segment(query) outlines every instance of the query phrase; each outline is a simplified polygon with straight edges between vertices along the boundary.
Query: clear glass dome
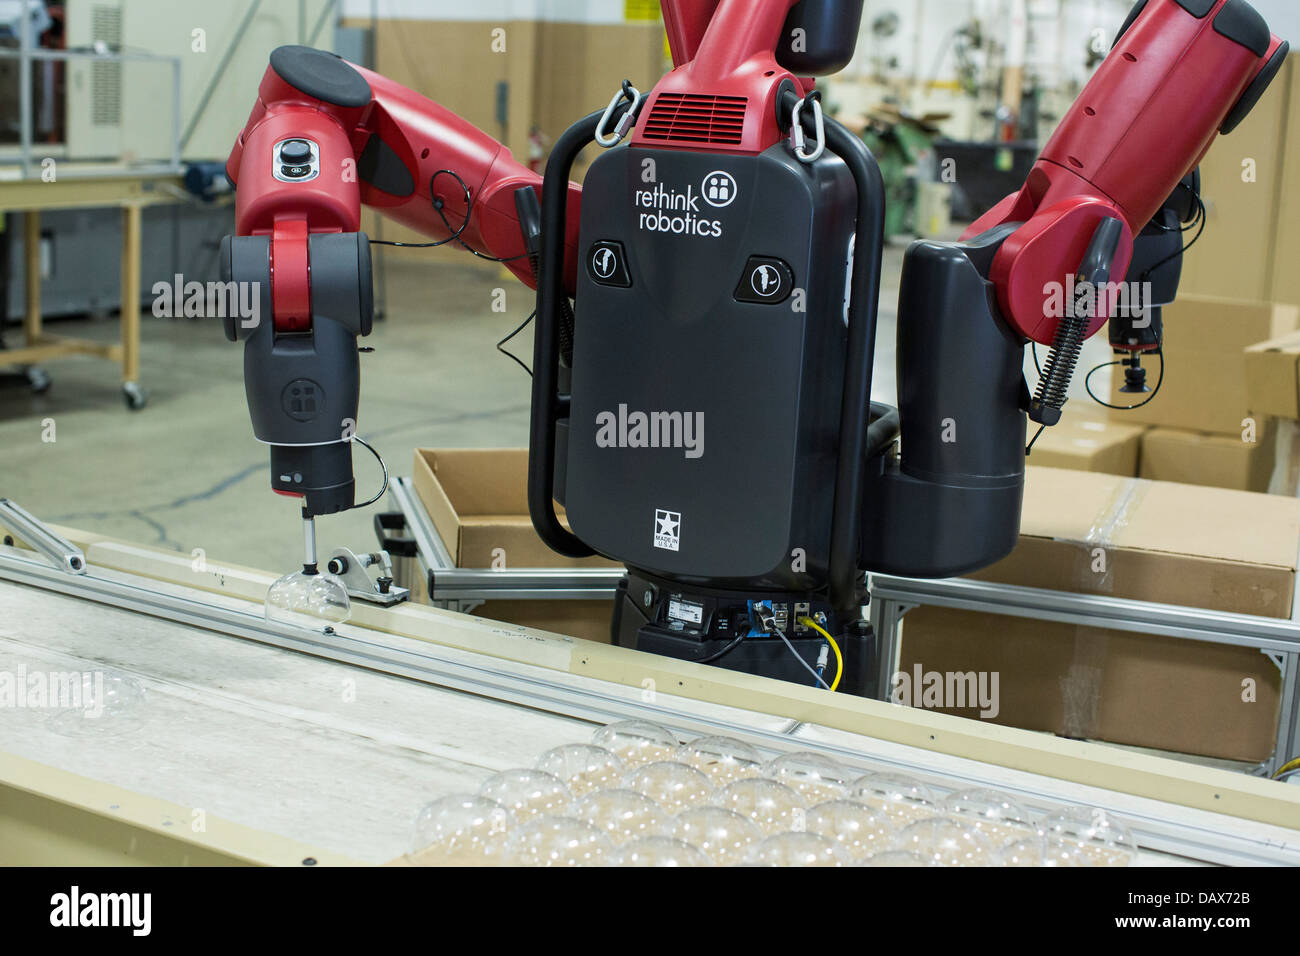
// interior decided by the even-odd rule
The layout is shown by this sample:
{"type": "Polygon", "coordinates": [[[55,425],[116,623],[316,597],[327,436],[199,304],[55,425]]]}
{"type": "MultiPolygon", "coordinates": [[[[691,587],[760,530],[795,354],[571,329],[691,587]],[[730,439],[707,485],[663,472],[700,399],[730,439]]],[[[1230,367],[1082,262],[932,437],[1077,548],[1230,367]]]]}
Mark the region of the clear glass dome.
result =
{"type": "Polygon", "coordinates": [[[669,729],[653,722],[640,720],[629,720],[613,723],[601,728],[593,734],[591,744],[613,752],[630,770],[649,763],[673,760],[678,747],[677,736],[669,729]]]}
{"type": "Polygon", "coordinates": [[[66,695],[61,689],[56,693],[53,687],[46,703],[49,709],[41,713],[50,731],[63,737],[82,738],[123,736],[142,729],[145,724],[146,689],[142,682],[129,675],[98,671],[79,673],[79,681],[68,681],[66,695]]]}
{"type": "Polygon", "coordinates": [[[1130,866],[1137,857],[1137,846],[1130,832],[1120,821],[1103,809],[1076,807],[1046,818],[1040,827],[1040,833],[1075,849],[1094,866],[1130,866]]]}
{"type": "Polygon", "coordinates": [[[677,759],[704,773],[715,787],[723,787],[737,780],[761,776],[763,768],[762,757],[756,749],[741,741],[721,736],[707,736],[693,740],[679,749],[677,759]]]}
{"type": "Polygon", "coordinates": [[[841,846],[828,838],[808,832],[788,832],[770,836],[749,848],[744,860],[745,866],[788,867],[831,867],[846,866],[851,863],[851,859],[841,846]]]}
{"type": "Polygon", "coordinates": [[[503,864],[510,866],[564,867],[605,866],[613,856],[614,846],[602,832],[576,819],[557,816],[547,816],[534,819],[512,832],[506,842],[502,854],[503,864]]]}
{"type": "Polygon", "coordinates": [[[766,776],[799,792],[809,805],[847,797],[853,773],[833,759],[820,754],[808,752],[796,752],[777,757],[766,765],[764,772],[766,776]]]}
{"type": "Polygon", "coordinates": [[[306,573],[302,570],[282,576],[269,587],[265,600],[264,615],[268,622],[318,630],[325,625],[345,622],[350,618],[351,603],[347,590],[340,577],[327,573],[306,573]]]}
{"type": "Polygon", "coordinates": [[[625,844],[612,860],[612,865],[623,867],[705,867],[713,865],[713,861],[700,849],[683,841],[664,836],[639,839],[625,844]]]}
{"type": "Polygon", "coordinates": [[[671,818],[667,811],[645,795],[629,789],[595,790],[573,801],[569,809],[570,815],[605,833],[617,845],[639,838],[661,835],[671,818]]]}
{"type": "Polygon", "coordinates": [[[932,865],[916,853],[902,850],[893,850],[873,854],[864,859],[859,865],[865,867],[927,867],[932,865]]]}
{"type": "Polygon", "coordinates": [[[685,764],[673,761],[662,761],[644,765],[628,773],[624,781],[625,788],[634,790],[650,798],[670,813],[675,813],[690,807],[707,804],[713,796],[714,791],[707,777],[699,771],[685,764]]]}
{"type": "Polygon", "coordinates": [[[710,857],[718,866],[733,866],[741,863],[749,846],[762,840],[763,832],[750,820],[729,810],[714,806],[687,809],[672,818],[668,835],[698,848],[710,857]]]}
{"type": "Polygon", "coordinates": [[[416,819],[411,857],[412,862],[424,866],[460,866],[489,864],[498,855],[513,820],[506,809],[494,801],[472,794],[449,795],[422,808],[416,819]]]}
{"type": "Polygon", "coordinates": [[[718,805],[751,821],[765,834],[770,835],[801,828],[806,803],[798,792],[773,780],[762,778],[740,780],[729,785],[718,794],[718,805]]]}
{"type": "Polygon", "coordinates": [[[953,793],[943,801],[943,807],[948,815],[973,826],[983,834],[994,847],[1025,840],[1037,833],[1037,825],[1032,814],[1007,794],[987,789],[971,789],[953,793]]]}
{"type": "Polygon", "coordinates": [[[861,803],[846,799],[841,799],[821,803],[806,812],[806,830],[836,841],[855,860],[889,849],[899,830],[885,814],[861,803]]]}
{"type": "Polygon", "coordinates": [[[934,865],[954,867],[959,866],[993,866],[1000,862],[995,850],[984,837],[973,827],[954,819],[940,817],[922,820],[908,825],[899,833],[896,848],[912,852],[934,865]]]}
{"type": "Polygon", "coordinates": [[[535,770],[516,769],[501,772],[490,777],[480,786],[479,796],[495,801],[512,814],[516,821],[523,822],[539,816],[563,814],[571,800],[571,794],[563,782],[553,775],[535,770]]]}
{"type": "Polygon", "coordinates": [[[1053,838],[1044,838],[1038,835],[1008,844],[999,851],[1003,866],[1012,867],[1076,867],[1089,866],[1088,862],[1078,849],[1053,838]]]}
{"type": "Polygon", "coordinates": [[[570,744],[554,748],[544,753],[537,761],[535,769],[551,774],[563,782],[575,797],[600,789],[616,788],[626,772],[624,765],[611,751],[597,746],[584,744],[570,744]]]}
{"type": "Polygon", "coordinates": [[[920,782],[906,775],[889,772],[870,773],[853,782],[850,792],[851,798],[882,812],[901,827],[916,821],[940,815],[942,811],[940,801],[929,788],[920,782]]]}

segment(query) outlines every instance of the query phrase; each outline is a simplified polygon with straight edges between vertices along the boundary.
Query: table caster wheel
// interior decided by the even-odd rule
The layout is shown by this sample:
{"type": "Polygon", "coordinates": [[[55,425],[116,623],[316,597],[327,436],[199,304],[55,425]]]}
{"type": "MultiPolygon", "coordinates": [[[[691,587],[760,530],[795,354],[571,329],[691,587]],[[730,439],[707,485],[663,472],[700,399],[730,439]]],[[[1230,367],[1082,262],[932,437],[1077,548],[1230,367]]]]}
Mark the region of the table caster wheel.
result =
{"type": "Polygon", "coordinates": [[[128,382],[123,385],[123,394],[128,408],[133,411],[143,409],[147,403],[149,395],[148,391],[137,383],[133,382],[128,382]]]}
{"type": "Polygon", "coordinates": [[[41,395],[47,392],[52,384],[52,378],[43,368],[32,366],[25,369],[25,376],[33,394],[41,395]]]}

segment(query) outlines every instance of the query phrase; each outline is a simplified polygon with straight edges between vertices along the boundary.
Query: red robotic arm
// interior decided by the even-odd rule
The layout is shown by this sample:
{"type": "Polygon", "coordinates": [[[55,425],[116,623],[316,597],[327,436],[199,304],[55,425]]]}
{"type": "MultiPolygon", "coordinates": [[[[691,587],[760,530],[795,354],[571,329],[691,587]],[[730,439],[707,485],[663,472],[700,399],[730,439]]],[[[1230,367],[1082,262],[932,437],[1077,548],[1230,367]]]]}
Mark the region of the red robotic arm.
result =
{"type": "MultiPolygon", "coordinates": [[[[1219,132],[1227,133],[1247,114],[1284,62],[1289,45],[1270,33],[1263,19],[1243,0],[1142,0],[1134,8],[1113,49],[1066,116],[1040,156],[1024,187],[976,222],[963,238],[970,238],[1007,223],[1024,223],[1002,246],[991,271],[1004,317],[1027,339],[1053,345],[1060,317],[1045,307],[1049,284],[1059,286],[1075,273],[1100,222],[1110,217],[1122,222],[1122,238],[1112,263],[1110,281],[1124,280],[1132,257],[1133,241],[1185,176],[1197,167],[1219,132]]],[[[1109,319],[1105,297],[1098,296],[1099,307],[1086,332],[1091,336],[1109,319]]]]}
{"type": "MultiPolygon", "coordinates": [[[[227,174],[237,187],[236,228],[240,236],[270,235],[272,305],[277,332],[305,331],[312,325],[310,234],[358,232],[362,203],[438,241],[461,243],[478,254],[500,260],[530,287],[536,283],[516,210],[515,191],[522,187],[540,188],[541,177],[515,161],[505,146],[429,99],[390,80],[324,52],[303,47],[277,48],[259,87],[259,98],[227,161],[227,174]]],[[[570,290],[574,280],[580,187],[571,184],[567,276],[570,290]]]]}

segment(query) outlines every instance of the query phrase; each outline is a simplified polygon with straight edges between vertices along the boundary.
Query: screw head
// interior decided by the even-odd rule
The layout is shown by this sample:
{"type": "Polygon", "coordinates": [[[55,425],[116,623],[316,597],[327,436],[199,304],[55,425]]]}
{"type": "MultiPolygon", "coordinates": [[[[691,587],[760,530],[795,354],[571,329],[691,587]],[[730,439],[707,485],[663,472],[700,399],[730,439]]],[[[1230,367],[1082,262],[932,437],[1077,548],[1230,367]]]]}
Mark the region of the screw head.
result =
{"type": "Polygon", "coordinates": [[[644,606],[648,608],[653,604],[653,592],[650,588],[644,592],[643,599],[644,606]]]}

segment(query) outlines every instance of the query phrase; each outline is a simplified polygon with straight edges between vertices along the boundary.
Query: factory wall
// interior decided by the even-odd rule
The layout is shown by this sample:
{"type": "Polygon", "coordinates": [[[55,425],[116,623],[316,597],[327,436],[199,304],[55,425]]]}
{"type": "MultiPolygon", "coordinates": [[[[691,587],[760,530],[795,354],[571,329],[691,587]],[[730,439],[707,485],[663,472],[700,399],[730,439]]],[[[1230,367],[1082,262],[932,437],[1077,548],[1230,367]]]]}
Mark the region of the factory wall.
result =
{"type": "MultiPolygon", "coordinates": [[[[487,2],[468,10],[451,3],[409,3],[393,0],[376,4],[381,16],[344,19],[343,27],[375,30],[376,70],[436,101],[505,143],[521,163],[529,161],[531,132],[535,127],[548,147],[576,120],[606,105],[624,77],[649,90],[666,69],[664,37],[656,3],[549,3],[487,2]]],[[[384,250],[389,254],[464,259],[455,250],[384,250]]],[[[384,239],[415,239],[414,234],[388,222],[381,227],[384,239]]],[[[344,13],[364,12],[367,3],[350,2],[343,5],[344,13]]],[[[365,227],[376,235],[377,219],[368,212],[365,227]]]]}
{"type": "MultiPolygon", "coordinates": [[[[194,125],[182,153],[183,159],[225,159],[250,110],[271,50],[284,43],[310,42],[313,29],[320,25],[315,44],[329,49],[333,46],[333,18],[326,13],[331,0],[302,0],[301,4],[259,0],[200,4],[170,0],[71,0],[68,11],[68,33],[71,46],[89,46],[97,40],[132,51],[179,57],[181,69],[181,130],[194,125]],[[97,36],[107,23],[115,33],[120,16],[120,36],[97,36]],[[221,76],[200,115],[199,111],[213,79],[221,76]]],[[[121,71],[122,121],[108,145],[146,159],[166,158],[170,152],[172,79],[170,64],[127,63],[121,71]]],[[[94,84],[101,79],[87,64],[72,64],[69,75],[70,123],[77,114],[75,98],[91,102],[94,84]]],[[[77,129],[73,129],[71,146],[76,153],[77,129]]],[[[86,149],[95,153],[93,142],[86,149]]]]}

